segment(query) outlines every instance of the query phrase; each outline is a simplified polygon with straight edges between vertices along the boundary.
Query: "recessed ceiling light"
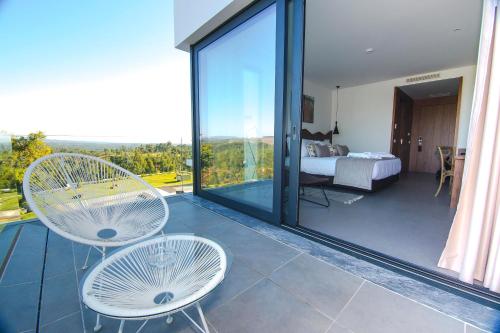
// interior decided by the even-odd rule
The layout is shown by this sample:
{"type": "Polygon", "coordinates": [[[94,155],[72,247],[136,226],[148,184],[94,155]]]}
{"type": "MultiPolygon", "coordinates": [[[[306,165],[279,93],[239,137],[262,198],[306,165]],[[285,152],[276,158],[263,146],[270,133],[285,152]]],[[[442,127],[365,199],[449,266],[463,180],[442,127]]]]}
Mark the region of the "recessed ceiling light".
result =
{"type": "Polygon", "coordinates": [[[453,30],[454,32],[458,32],[462,30],[461,28],[454,28],[453,30]]]}
{"type": "Polygon", "coordinates": [[[368,48],[364,51],[368,54],[370,54],[374,52],[374,49],[372,48],[368,48]]]}

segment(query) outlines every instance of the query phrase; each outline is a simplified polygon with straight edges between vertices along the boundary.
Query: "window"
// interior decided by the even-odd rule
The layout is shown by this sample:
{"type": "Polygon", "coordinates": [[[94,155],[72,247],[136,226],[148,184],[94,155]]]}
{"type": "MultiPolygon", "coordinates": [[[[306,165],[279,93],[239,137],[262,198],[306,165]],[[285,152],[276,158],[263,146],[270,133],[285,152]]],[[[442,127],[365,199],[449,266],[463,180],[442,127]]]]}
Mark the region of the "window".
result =
{"type": "Polygon", "coordinates": [[[272,4],[232,30],[197,51],[199,135],[200,190],[268,212],[273,211],[275,110],[276,22],[276,5],[272,4]]]}

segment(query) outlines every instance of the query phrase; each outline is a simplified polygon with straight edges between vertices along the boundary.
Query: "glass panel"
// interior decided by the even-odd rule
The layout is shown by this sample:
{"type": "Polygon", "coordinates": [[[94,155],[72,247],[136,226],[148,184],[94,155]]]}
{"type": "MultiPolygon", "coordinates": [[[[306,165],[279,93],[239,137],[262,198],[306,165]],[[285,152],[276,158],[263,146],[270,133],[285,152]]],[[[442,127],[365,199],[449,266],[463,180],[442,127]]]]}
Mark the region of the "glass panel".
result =
{"type": "Polygon", "coordinates": [[[276,6],[272,5],[214,42],[200,50],[198,54],[201,175],[201,188],[221,196],[272,212],[273,186],[274,126],[275,89],[276,6]]]}

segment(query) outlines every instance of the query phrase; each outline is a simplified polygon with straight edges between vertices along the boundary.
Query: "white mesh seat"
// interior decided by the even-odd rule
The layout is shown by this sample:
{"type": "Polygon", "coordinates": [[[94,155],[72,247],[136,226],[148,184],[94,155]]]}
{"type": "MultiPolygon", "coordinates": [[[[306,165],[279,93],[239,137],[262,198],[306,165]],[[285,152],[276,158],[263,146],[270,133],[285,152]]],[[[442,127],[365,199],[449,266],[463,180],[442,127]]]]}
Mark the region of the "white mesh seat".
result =
{"type": "Polygon", "coordinates": [[[168,220],[169,212],[167,203],[158,191],[137,176],[122,168],[100,158],[80,154],[60,153],[42,157],[31,164],[25,174],[23,184],[24,194],[29,205],[41,221],[50,229],[61,236],[80,243],[104,248],[122,246],[151,236],[159,232],[168,220]]]}
{"type": "Polygon", "coordinates": [[[208,328],[200,306],[199,301],[221,283],[224,278],[227,266],[227,259],[226,254],[220,245],[211,240],[193,235],[173,234],[153,238],[122,249],[111,255],[90,271],[84,279],[81,291],[83,302],[91,309],[105,316],[121,319],[120,332],[123,328],[124,320],[141,320],[165,316],[181,311],[194,324],[202,331],[208,332],[208,328]],[[196,306],[202,322],[203,329],[182,309],[192,305],[196,306]]]}

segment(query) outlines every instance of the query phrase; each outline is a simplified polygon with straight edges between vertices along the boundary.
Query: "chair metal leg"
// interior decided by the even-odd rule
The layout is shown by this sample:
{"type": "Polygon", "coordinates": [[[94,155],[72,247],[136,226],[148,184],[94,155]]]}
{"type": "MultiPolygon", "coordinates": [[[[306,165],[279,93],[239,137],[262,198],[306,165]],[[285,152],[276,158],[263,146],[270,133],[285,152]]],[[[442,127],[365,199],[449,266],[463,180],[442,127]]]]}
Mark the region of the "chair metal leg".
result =
{"type": "Polygon", "coordinates": [[[126,320],[122,320],[121,319],[119,328],[118,333],[123,333],[123,329],[125,321],[126,320]]]}
{"type": "Polygon", "coordinates": [[[86,258],[86,259],[83,266],[81,268],[82,270],[86,270],[88,267],[88,262],[91,250],[92,250],[92,246],[90,246],[88,250],[88,252],[86,258]]]}
{"type": "Polygon", "coordinates": [[[101,330],[102,328],[102,326],[100,322],[100,316],[101,315],[97,314],[96,323],[93,329],[94,332],[97,332],[101,330]]]}
{"type": "MultiPolygon", "coordinates": [[[[97,314],[96,320],[96,324],[94,328],[94,332],[97,332],[102,329],[102,326],[100,322],[100,314],[97,314]]],[[[104,261],[106,254],[106,249],[104,246],[102,249],[102,253],[101,262],[104,261]]],[[[119,325],[122,326],[122,324],[119,325]]]]}
{"type": "Polygon", "coordinates": [[[204,330],[204,333],[209,333],[208,325],[207,324],[204,314],[202,310],[199,302],[197,302],[196,305],[198,312],[200,318],[202,322],[204,330]]]}
{"type": "Polygon", "coordinates": [[[199,325],[186,311],[182,310],[181,311],[188,320],[200,331],[204,333],[209,333],[209,329],[203,312],[202,310],[199,302],[197,302],[196,305],[197,310],[202,324],[202,326],[199,325]]]}
{"type": "Polygon", "coordinates": [[[321,189],[326,202],[327,202],[327,206],[325,207],[329,207],[330,206],[330,202],[328,197],[327,196],[325,189],[325,187],[323,186],[321,186],[321,189]]]}
{"type": "Polygon", "coordinates": [[[316,201],[311,200],[303,197],[304,196],[300,196],[299,199],[304,201],[312,203],[323,207],[327,208],[330,206],[330,202],[326,194],[326,192],[324,186],[321,186],[321,190],[325,200],[326,204],[316,201]]]}
{"type": "Polygon", "coordinates": [[[142,324],[136,331],[136,333],[140,333],[144,327],[148,322],[148,320],[145,320],[142,324]]]}

